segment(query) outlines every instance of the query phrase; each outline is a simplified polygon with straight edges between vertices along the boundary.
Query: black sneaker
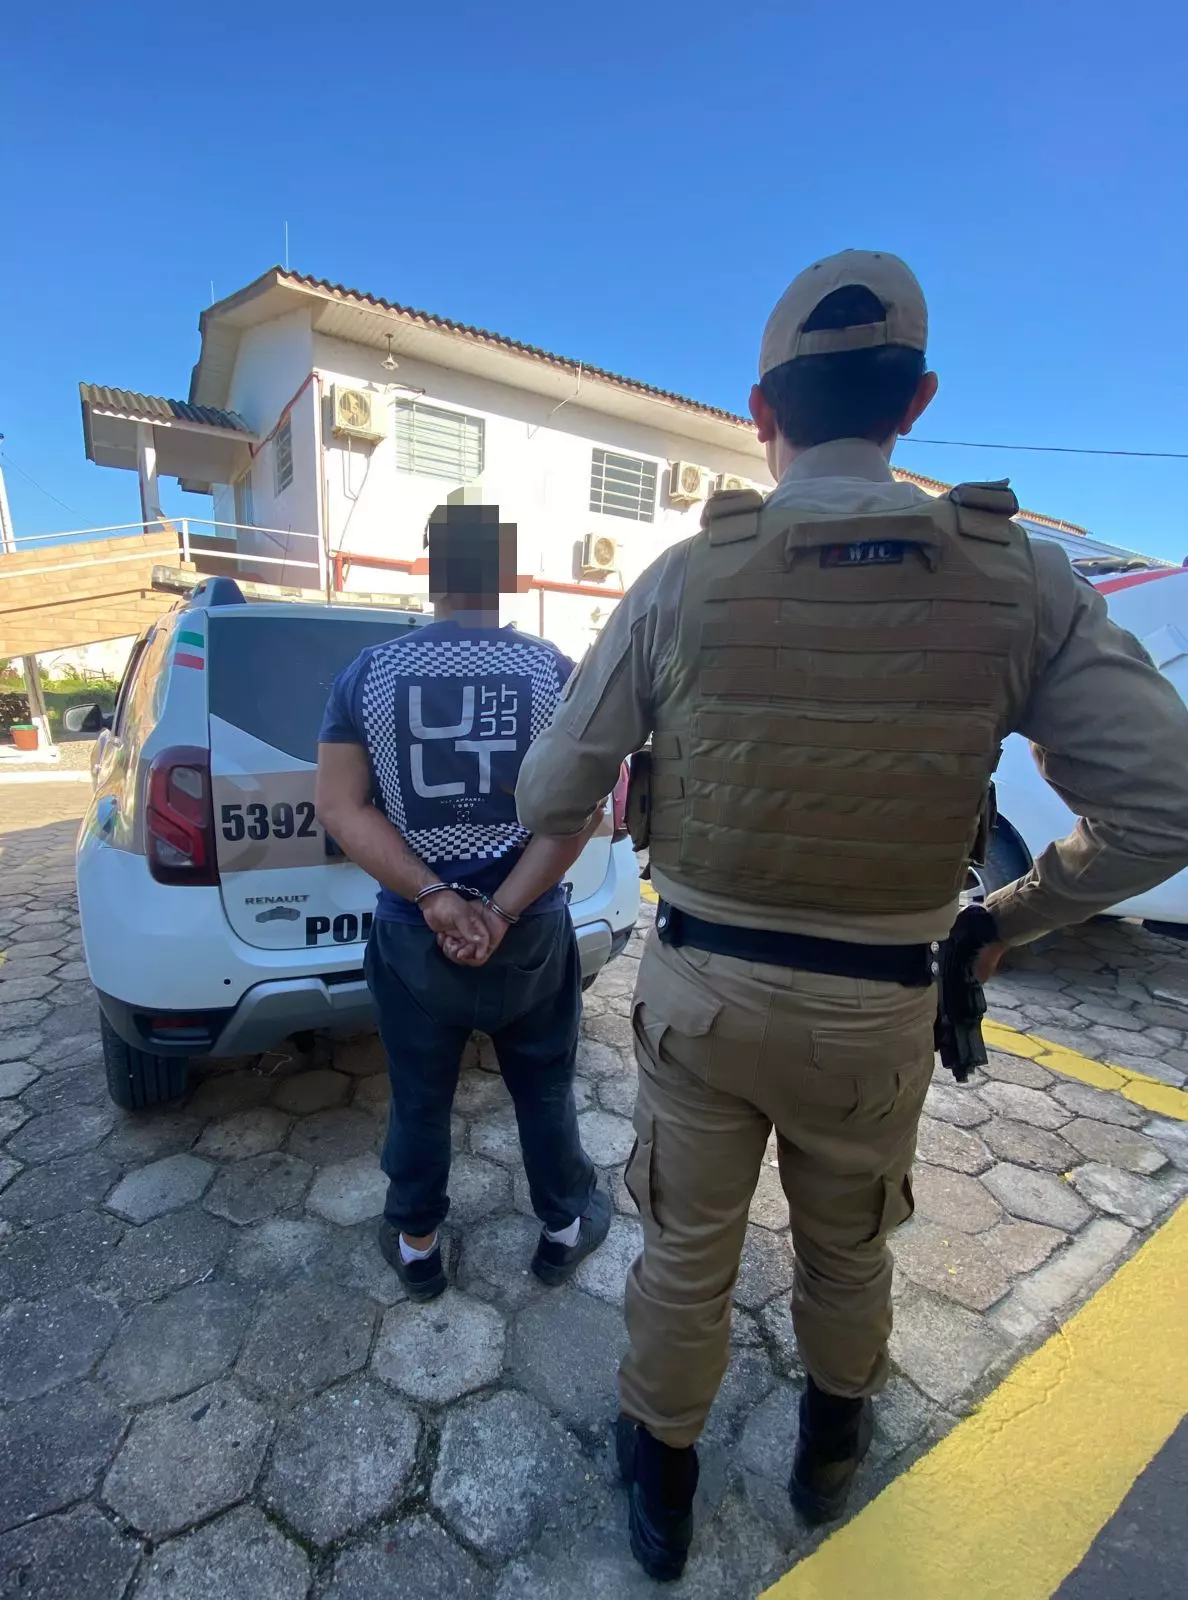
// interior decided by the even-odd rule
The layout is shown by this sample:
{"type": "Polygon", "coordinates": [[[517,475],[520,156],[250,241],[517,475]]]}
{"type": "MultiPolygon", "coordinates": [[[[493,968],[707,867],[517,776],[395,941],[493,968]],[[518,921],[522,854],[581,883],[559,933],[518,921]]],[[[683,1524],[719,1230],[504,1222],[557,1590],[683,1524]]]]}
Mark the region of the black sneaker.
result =
{"type": "Polygon", "coordinates": [[[433,1300],[442,1294],[448,1285],[443,1265],[440,1240],[431,1254],[425,1258],[406,1263],[400,1252],[400,1231],[385,1219],[381,1219],[378,1234],[378,1241],[382,1254],[396,1272],[412,1300],[423,1302],[433,1300]]]}
{"type": "Polygon", "coordinates": [[[675,1582],[684,1572],[694,1532],[693,1502],[699,1479],[699,1464],[695,1447],[677,1449],[660,1444],[644,1427],[620,1415],[616,1433],[616,1452],[620,1474],[629,1491],[629,1529],[632,1554],[648,1576],[658,1582],[675,1582]]]}
{"type": "Polygon", "coordinates": [[[825,1393],[809,1378],[800,1402],[799,1430],[789,1488],[792,1505],[807,1521],[815,1525],[835,1520],[843,1516],[853,1479],[873,1440],[873,1407],[870,1399],[848,1399],[825,1393]]]}
{"type": "Polygon", "coordinates": [[[581,1220],[577,1242],[572,1247],[549,1240],[546,1234],[542,1231],[530,1268],[542,1282],[551,1287],[562,1285],[572,1276],[580,1263],[603,1243],[608,1234],[612,1212],[610,1197],[604,1190],[596,1188],[581,1220]]]}

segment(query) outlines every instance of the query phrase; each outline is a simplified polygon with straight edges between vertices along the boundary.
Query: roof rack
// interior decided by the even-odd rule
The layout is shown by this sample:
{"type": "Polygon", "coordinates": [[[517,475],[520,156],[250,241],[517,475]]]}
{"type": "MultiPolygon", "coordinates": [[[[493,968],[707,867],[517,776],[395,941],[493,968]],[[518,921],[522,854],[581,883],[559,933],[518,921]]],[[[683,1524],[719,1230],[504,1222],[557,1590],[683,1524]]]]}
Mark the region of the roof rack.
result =
{"type": "Polygon", "coordinates": [[[424,615],[426,622],[433,617],[424,594],[352,591],[328,593],[308,588],[286,588],[250,580],[221,577],[201,578],[193,571],[181,566],[155,565],[152,570],[152,589],[182,597],[182,606],[208,607],[244,603],[291,603],[324,606],[345,610],[353,608],[396,610],[424,615]]]}
{"type": "Polygon", "coordinates": [[[200,609],[246,604],[246,598],[239,585],[234,579],[222,575],[204,579],[191,589],[188,595],[188,608],[200,609]]]}

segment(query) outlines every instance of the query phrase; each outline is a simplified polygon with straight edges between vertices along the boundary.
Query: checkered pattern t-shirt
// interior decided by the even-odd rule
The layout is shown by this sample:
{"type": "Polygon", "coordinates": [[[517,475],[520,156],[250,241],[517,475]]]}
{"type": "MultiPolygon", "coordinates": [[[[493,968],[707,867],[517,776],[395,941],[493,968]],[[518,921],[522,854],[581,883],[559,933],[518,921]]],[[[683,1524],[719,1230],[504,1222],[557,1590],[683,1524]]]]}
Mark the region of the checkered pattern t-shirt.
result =
{"type": "MultiPolygon", "coordinates": [[[[413,851],[443,880],[462,882],[488,893],[498,889],[530,838],[517,819],[514,794],[520,767],[531,743],[550,723],[574,664],[550,644],[516,630],[464,628],[453,622],[435,623],[363,652],[336,680],[325,713],[319,742],[361,743],[369,754],[376,801],[413,851]]],[[[378,897],[377,916],[394,920],[420,920],[420,912],[385,888],[378,897]]],[[[565,903],[559,886],[529,909],[536,913],[565,903]]]]}

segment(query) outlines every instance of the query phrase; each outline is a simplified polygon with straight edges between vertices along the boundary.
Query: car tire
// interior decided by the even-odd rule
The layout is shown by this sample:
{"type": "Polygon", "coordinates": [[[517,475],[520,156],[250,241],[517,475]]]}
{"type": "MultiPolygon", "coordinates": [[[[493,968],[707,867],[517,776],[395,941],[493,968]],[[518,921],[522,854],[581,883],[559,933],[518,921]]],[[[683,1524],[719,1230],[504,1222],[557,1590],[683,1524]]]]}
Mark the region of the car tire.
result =
{"type": "Polygon", "coordinates": [[[101,1036],[108,1090],[112,1100],[125,1110],[138,1111],[165,1104],[182,1097],[188,1085],[188,1060],[183,1057],[167,1057],[137,1049],[126,1043],[103,1015],[101,1019],[101,1036]]]}
{"type": "Polygon", "coordinates": [[[1182,942],[1188,941],[1188,924],[1151,919],[1144,919],[1143,926],[1153,933],[1182,942]]]}

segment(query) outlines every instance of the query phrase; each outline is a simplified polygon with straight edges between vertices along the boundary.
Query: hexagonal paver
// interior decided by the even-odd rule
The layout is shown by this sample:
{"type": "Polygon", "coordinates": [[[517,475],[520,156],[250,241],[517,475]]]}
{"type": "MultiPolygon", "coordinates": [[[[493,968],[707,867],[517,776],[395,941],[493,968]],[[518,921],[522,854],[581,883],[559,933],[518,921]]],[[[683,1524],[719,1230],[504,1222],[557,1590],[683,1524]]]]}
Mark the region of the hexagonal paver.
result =
{"type": "Polygon", "coordinates": [[[461,1538],[491,1559],[505,1560],[523,1548],[546,1523],[587,1494],[586,1469],[577,1441],[538,1403],[518,1393],[504,1392],[457,1407],[445,1420],[431,1494],[434,1506],[461,1538]]]}
{"type": "Polygon", "coordinates": [[[405,1402],[377,1384],[360,1379],[332,1389],[296,1409],[282,1422],[262,1490],[265,1502],[275,1507],[298,1532],[319,1546],[343,1537],[384,1514],[394,1512],[414,1468],[420,1431],[418,1417],[405,1402]]]}
{"type": "Polygon", "coordinates": [[[1058,1082],[1052,1092],[1055,1098],[1078,1117],[1134,1128],[1141,1126],[1145,1113],[1119,1095],[1074,1082],[1058,1082]]]}
{"type": "Polygon", "coordinates": [[[987,1169],[994,1160],[983,1137],[970,1131],[925,1114],[920,1121],[917,1140],[917,1156],[920,1161],[974,1176],[987,1169]]]}
{"type": "Polygon", "coordinates": [[[513,1168],[520,1167],[522,1160],[518,1128],[514,1108],[509,1107],[474,1123],[471,1127],[469,1141],[471,1150],[474,1154],[513,1168]]]}
{"type": "Polygon", "coordinates": [[[5,1401],[28,1400],[85,1376],[103,1354],[114,1334],[120,1316],[113,1306],[84,1289],[69,1289],[36,1301],[17,1300],[0,1310],[0,1397],[5,1401]]]}
{"type": "Polygon", "coordinates": [[[1062,1131],[1062,1137],[1088,1160],[1124,1169],[1133,1173],[1149,1175],[1160,1171],[1169,1164],[1167,1156],[1147,1139],[1139,1134],[1113,1124],[1078,1117],[1062,1131]]]}
{"type": "Polygon", "coordinates": [[[389,1182],[380,1167],[377,1154],[365,1154],[321,1168],[318,1172],[306,1201],[307,1209],[341,1226],[350,1226],[382,1215],[389,1182]]]}
{"type": "Polygon", "coordinates": [[[104,1076],[89,1065],[73,1069],[45,1071],[39,1079],[23,1093],[23,1101],[28,1109],[40,1115],[56,1111],[72,1111],[83,1105],[101,1104],[106,1108],[110,1107],[104,1076]]]}
{"type": "Polygon", "coordinates": [[[40,1042],[40,1035],[33,1030],[20,1033],[11,1033],[0,1036],[0,1063],[21,1062],[27,1061],[36,1050],[40,1042]]]}
{"type": "MultiPolygon", "coordinates": [[[[796,1340],[789,1301],[783,1296],[772,1301],[757,1314],[758,1325],[766,1334],[774,1351],[774,1359],[779,1370],[786,1376],[803,1377],[803,1369],[796,1340]]],[[[736,1310],[734,1314],[736,1326],[741,1313],[736,1310]]]]}
{"type": "Polygon", "coordinates": [[[510,1108],[511,1102],[508,1090],[501,1075],[465,1068],[461,1072],[454,1100],[454,1109],[466,1119],[477,1119],[510,1108]]]}
{"type": "Polygon", "coordinates": [[[757,1310],[776,1296],[789,1291],[793,1280],[793,1254],[789,1238],[749,1225],[746,1234],[734,1296],[735,1303],[748,1310],[757,1310]]]}
{"type": "Polygon", "coordinates": [[[626,1064],[622,1053],[616,1049],[589,1037],[584,1037],[579,1041],[576,1063],[576,1069],[579,1074],[596,1080],[616,1076],[623,1072],[626,1064]]]}
{"type": "Polygon", "coordinates": [[[1010,1083],[992,1082],[981,1085],[978,1091],[979,1096],[999,1116],[1014,1119],[1034,1127],[1051,1131],[1059,1128],[1071,1118],[1067,1109],[1050,1095],[1038,1090],[1010,1083]]]}
{"type": "Polygon", "coordinates": [[[1014,1275],[1030,1272],[1043,1263],[1057,1246],[1064,1242],[1067,1236],[1059,1230],[1032,1222],[1012,1221],[1001,1223],[980,1237],[980,1242],[995,1254],[1007,1272],[1014,1275]]]}
{"type": "Polygon", "coordinates": [[[110,1347],[100,1373],[125,1403],[138,1406],[177,1396],[221,1377],[234,1361],[251,1322],[254,1308],[250,1300],[223,1283],[204,1283],[185,1288],[163,1300],[139,1307],[110,1347]]]}
{"type": "MultiPolygon", "coordinates": [[[[21,1163],[4,1155],[0,1155],[0,1191],[7,1187],[10,1182],[23,1170],[21,1163]]],[[[9,1224],[5,1224],[6,1229],[9,1224]]]]}
{"type": "Polygon", "coordinates": [[[923,1221],[915,1221],[895,1236],[894,1253],[898,1268],[918,1284],[973,1310],[984,1311],[1001,1299],[1010,1287],[1010,1278],[998,1256],[987,1248],[981,1239],[923,1221]]]}
{"type": "Polygon", "coordinates": [[[279,1149],[293,1123],[291,1116],[273,1107],[255,1106],[207,1124],[196,1147],[197,1154],[221,1161],[238,1161],[279,1149]]]}
{"type": "Polygon", "coordinates": [[[1040,1090],[1050,1087],[1055,1080],[1052,1073],[1028,1059],[990,1049],[986,1065],[983,1069],[986,1076],[992,1079],[1024,1087],[1040,1090]]]}
{"type": "Polygon", "coordinates": [[[103,1484],[103,1497],[116,1512],[145,1534],[158,1540],[235,1503],[251,1491],[274,1425],[263,1407],[243,1394],[233,1383],[223,1381],[138,1415],[103,1484]]]}
{"type": "Polygon", "coordinates": [[[189,1114],[205,1119],[224,1119],[244,1110],[261,1105],[269,1099],[276,1086],[273,1080],[256,1071],[216,1071],[202,1079],[185,1105],[189,1114]]]}
{"type": "Polygon", "coordinates": [[[275,1287],[295,1278],[323,1276],[332,1271],[339,1256],[337,1231],[325,1223],[306,1218],[282,1217],[271,1218],[242,1230],[235,1244],[229,1268],[235,1276],[249,1283],[260,1283],[275,1287]]]}
{"type": "Polygon", "coordinates": [[[749,1211],[749,1220],[756,1225],[777,1232],[786,1231],[789,1225],[789,1207],[782,1185],[777,1165],[765,1159],[760,1171],[759,1178],[749,1211]]]}
{"type": "Polygon", "coordinates": [[[987,1122],[991,1114],[987,1106],[981,1102],[971,1088],[960,1088],[949,1082],[933,1082],[927,1091],[925,1109],[929,1115],[958,1127],[971,1128],[987,1122]]]}
{"type": "Polygon", "coordinates": [[[24,1061],[12,1060],[0,1065],[0,1099],[11,1098],[19,1095],[41,1076],[37,1069],[24,1061]]]}
{"type": "MultiPolygon", "coordinates": [[[[638,1090],[637,1073],[625,1071],[616,1076],[604,1078],[597,1082],[597,1100],[604,1110],[630,1119],[634,1113],[638,1090]]],[[[579,1079],[579,1085],[584,1081],[579,1079]]]]}
{"type": "Polygon", "coordinates": [[[158,1110],[153,1112],[133,1114],[118,1112],[113,1130],[100,1148],[104,1155],[126,1166],[141,1165],[166,1156],[187,1151],[193,1146],[203,1127],[202,1120],[180,1111],[158,1110]]]}
{"type": "Polygon", "coordinates": [[[999,1158],[1018,1165],[1062,1173],[1077,1162],[1077,1154],[1061,1135],[1025,1123],[997,1117],[982,1130],[985,1145],[999,1158]]]}
{"type": "Polygon", "coordinates": [[[612,1218],[608,1237],[598,1249],[580,1264],[574,1280],[579,1288],[612,1305],[621,1306],[624,1299],[627,1275],[632,1264],[643,1248],[643,1229],[638,1221],[617,1215],[612,1218]]]}
{"type": "Polygon", "coordinates": [[[1148,1227],[1174,1201],[1175,1195],[1165,1191],[1149,1179],[1099,1163],[1089,1163],[1073,1171],[1071,1182],[1081,1196],[1097,1209],[1118,1217],[1135,1227],[1148,1227]]]}
{"type": "Polygon", "coordinates": [[[628,1342],[620,1310],[569,1287],[551,1292],[519,1313],[511,1335],[510,1364],[516,1383],[568,1422],[585,1428],[612,1423],[617,1410],[617,1378],[619,1362],[628,1342]]]}
{"type": "Polygon", "coordinates": [[[374,1121],[386,1126],[388,1120],[390,1107],[390,1087],[386,1075],[377,1075],[359,1079],[351,1103],[354,1108],[361,1110],[374,1121]]]}
{"type": "Polygon", "coordinates": [[[377,1314],[375,1306],[363,1293],[328,1282],[299,1282],[267,1299],[256,1319],[236,1369],[257,1387],[274,1396],[291,1399],[314,1393],[332,1382],[360,1369],[366,1361],[377,1314]]]}
{"type": "Polygon", "coordinates": [[[112,1217],[86,1210],[72,1217],[58,1218],[24,1230],[0,1243],[0,1304],[19,1298],[37,1299],[69,1287],[89,1285],[99,1277],[124,1227],[112,1217]]]}
{"type": "Polygon", "coordinates": [[[216,1170],[211,1163],[185,1152],[161,1159],[129,1173],[117,1186],[107,1200],[107,1209],[135,1223],[143,1223],[168,1212],[177,1210],[200,1198],[210,1183],[216,1170]]]}
{"type": "Polygon", "coordinates": [[[1052,1174],[1034,1171],[1003,1162],[982,1177],[981,1181],[1014,1217],[1073,1232],[1089,1217],[1090,1211],[1066,1183],[1052,1174]]]}
{"type": "Polygon", "coordinates": [[[127,1228],[115,1249],[111,1251],[97,1280],[97,1287],[126,1301],[150,1299],[206,1277],[217,1267],[229,1248],[234,1233],[227,1222],[194,1207],[167,1214],[136,1228],[127,1228]]]}
{"type": "Polygon", "coordinates": [[[540,1236],[540,1226],[536,1219],[510,1213],[466,1230],[462,1246],[463,1253],[460,1286],[481,1294],[484,1298],[493,1297],[509,1308],[516,1309],[546,1292],[544,1287],[530,1270],[530,1263],[540,1236]]]}
{"type": "Polygon", "coordinates": [[[392,1528],[381,1531],[337,1556],[329,1581],[319,1596],[319,1600],[390,1600],[489,1600],[493,1581],[472,1556],[427,1517],[417,1516],[392,1528]]]}
{"type": "Polygon", "coordinates": [[[376,1034],[366,1034],[335,1041],[333,1055],[333,1065],[335,1070],[360,1078],[387,1073],[387,1058],[381,1041],[376,1034]]]}
{"type": "Polygon", "coordinates": [[[443,1405],[495,1381],[502,1371],[506,1336],[504,1318],[495,1308],[449,1288],[443,1296],[428,1305],[404,1304],[389,1310],[384,1317],[371,1365],[377,1376],[414,1399],[428,1404],[443,1405]]]}
{"type": "Polygon", "coordinates": [[[54,1512],[89,1494],[117,1445],[126,1423],[122,1411],[95,1383],[82,1383],[0,1411],[0,1463],[20,1463],[20,1471],[0,1471],[0,1529],[54,1512]]]}
{"type": "Polygon", "coordinates": [[[301,1202],[314,1171],[307,1163],[282,1153],[272,1152],[248,1158],[220,1172],[205,1199],[206,1209],[239,1225],[254,1223],[301,1202]]]}
{"type": "Polygon", "coordinates": [[[0,1101],[0,1144],[24,1124],[32,1114],[17,1100],[0,1101]]]}
{"type": "Polygon", "coordinates": [[[374,1119],[361,1109],[337,1108],[316,1113],[298,1122],[289,1139],[288,1148],[291,1153],[319,1167],[367,1156],[376,1166],[381,1141],[374,1119]]]}
{"type": "Polygon", "coordinates": [[[909,1284],[897,1299],[890,1352],[897,1366],[927,1395],[942,1405],[951,1405],[983,1377],[987,1370],[1006,1353],[1006,1341],[980,1316],[909,1284]]]}
{"type": "Polygon", "coordinates": [[[946,1227],[972,1234],[983,1232],[1002,1219],[1002,1209],[985,1187],[989,1174],[980,1180],[941,1168],[918,1163],[912,1174],[912,1180],[916,1215],[923,1220],[936,1222],[946,1227]]]}
{"type": "Polygon", "coordinates": [[[250,1506],[236,1508],[188,1536],[166,1542],[151,1556],[137,1591],[137,1600],[240,1600],[305,1600],[311,1576],[309,1559],[255,1508],[250,1506]]]}
{"type": "Polygon", "coordinates": [[[459,1154],[452,1161],[449,1185],[451,1221],[462,1224],[475,1223],[510,1206],[512,1194],[512,1180],[504,1168],[481,1158],[459,1154]]]}
{"type": "Polygon", "coordinates": [[[118,1177],[118,1168],[92,1150],[79,1156],[60,1159],[23,1171],[0,1195],[0,1215],[27,1226],[84,1210],[100,1201],[118,1177]]]}
{"type": "Polygon", "coordinates": [[[132,1539],[124,1536],[92,1506],[87,1505],[65,1514],[48,1517],[0,1536],[0,1581],[13,1584],[8,1593],[26,1600],[122,1600],[140,1556],[140,1546],[132,1539]]]}
{"type": "Polygon", "coordinates": [[[116,1122],[115,1107],[99,1105],[84,1105],[65,1110],[46,1113],[32,1118],[9,1142],[9,1153],[26,1163],[39,1163],[91,1149],[107,1136],[116,1122]]]}
{"type": "Polygon", "coordinates": [[[592,1109],[579,1115],[579,1129],[582,1143],[592,1161],[599,1167],[610,1167],[626,1161],[631,1154],[635,1137],[632,1124],[627,1118],[592,1109]]]}
{"type": "Polygon", "coordinates": [[[303,1116],[344,1103],[351,1091],[352,1081],[346,1074],[327,1069],[298,1072],[282,1080],[273,1094],[272,1103],[284,1111],[303,1116]]]}

